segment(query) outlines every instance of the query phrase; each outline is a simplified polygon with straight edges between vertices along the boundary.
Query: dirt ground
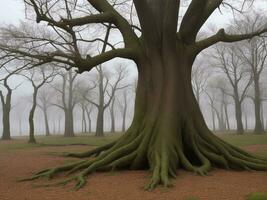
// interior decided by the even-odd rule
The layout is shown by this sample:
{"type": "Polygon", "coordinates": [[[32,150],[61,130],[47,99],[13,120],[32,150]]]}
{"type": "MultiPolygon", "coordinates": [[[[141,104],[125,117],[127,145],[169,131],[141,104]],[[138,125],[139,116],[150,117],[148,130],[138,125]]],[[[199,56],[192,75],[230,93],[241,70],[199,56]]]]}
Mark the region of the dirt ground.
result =
{"type": "MultiPolygon", "coordinates": [[[[0,152],[0,200],[156,200],[184,200],[189,197],[194,197],[200,200],[244,200],[247,195],[252,192],[267,192],[267,172],[244,172],[228,171],[216,169],[211,172],[205,177],[201,177],[185,171],[178,171],[178,176],[176,180],[173,180],[174,187],[169,189],[159,187],[151,192],[144,191],[143,188],[149,179],[149,173],[144,171],[127,171],[112,173],[97,173],[88,177],[87,185],[79,191],[74,191],[72,184],[62,187],[34,187],[34,185],[48,183],[44,179],[28,182],[18,183],[16,180],[44,168],[56,166],[70,161],[72,159],[48,155],[49,152],[60,152],[83,150],[89,148],[84,146],[73,146],[69,147],[43,147],[25,150],[15,150],[4,152],[0,152]]],[[[250,151],[255,151],[258,149],[267,151],[267,145],[253,145],[245,148],[250,151]]]]}

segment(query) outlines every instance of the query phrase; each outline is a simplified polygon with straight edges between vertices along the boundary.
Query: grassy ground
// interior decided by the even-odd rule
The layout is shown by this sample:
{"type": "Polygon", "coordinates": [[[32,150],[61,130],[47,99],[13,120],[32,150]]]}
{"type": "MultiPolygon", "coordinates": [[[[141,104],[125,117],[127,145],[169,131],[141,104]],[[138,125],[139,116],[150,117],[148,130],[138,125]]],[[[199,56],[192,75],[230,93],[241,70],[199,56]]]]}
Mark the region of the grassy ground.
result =
{"type": "Polygon", "coordinates": [[[21,149],[33,148],[45,146],[51,146],[76,145],[80,144],[87,145],[94,147],[95,146],[99,146],[113,141],[117,139],[122,135],[118,133],[114,134],[108,134],[104,137],[97,137],[90,135],[78,135],[74,137],[67,138],[59,135],[55,136],[56,135],[47,137],[43,136],[36,136],[37,144],[31,144],[27,143],[27,138],[25,137],[15,137],[13,140],[9,141],[0,141],[0,152],[4,150],[21,149]]]}
{"type": "MultiPolygon", "coordinates": [[[[218,136],[222,137],[221,138],[229,143],[239,147],[249,146],[254,145],[267,145],[267,134],[263,135],[247,134],[242,135],[228,134],[223,134],[218,136]]],[[[262,151],[258,150],[260,151],[256,151],[257,154],[262,155],[265,157],[267,157],[267,153],[266,151],[262,151]]]]}

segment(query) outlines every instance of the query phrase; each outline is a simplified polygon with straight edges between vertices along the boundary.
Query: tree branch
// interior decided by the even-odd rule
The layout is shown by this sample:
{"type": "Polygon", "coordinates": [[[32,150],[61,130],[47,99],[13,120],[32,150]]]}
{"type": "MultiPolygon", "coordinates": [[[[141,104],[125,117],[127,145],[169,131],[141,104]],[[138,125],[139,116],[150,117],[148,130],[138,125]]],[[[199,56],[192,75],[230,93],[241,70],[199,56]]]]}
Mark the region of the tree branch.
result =
{"type": "Polygon", "coordinates": [[[233,35],[225,33],[225,31],[224,29],[220,29],[216,34],[210,37],[200,41],[196,43],[197,51],[198,52],[199,52],[219,42],[226,42],[230,43],[244,40],[249,39],[250,39],[256,36],[260,36],[265,33],[267,32],[267,28],[264,28],[264,29],[254,32],[246,34],[239,34],[233,35]]]}
{"type": "Polygon", "coordinates": [[[184,41],[188,44],[193,44],[199,31],[211,14],[213,13],[215,9],[219,7],[223,0],[192,0],[182,20],[179,32],[182,39],[184,41]]]}

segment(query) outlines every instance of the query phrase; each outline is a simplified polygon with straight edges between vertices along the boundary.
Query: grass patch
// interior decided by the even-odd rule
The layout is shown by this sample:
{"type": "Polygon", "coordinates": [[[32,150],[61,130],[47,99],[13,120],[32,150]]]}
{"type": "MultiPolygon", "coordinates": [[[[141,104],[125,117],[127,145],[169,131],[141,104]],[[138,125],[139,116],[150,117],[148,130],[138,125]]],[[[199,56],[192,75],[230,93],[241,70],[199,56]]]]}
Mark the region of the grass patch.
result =
{"type": "Polygon", "coordinates": [[[263,135],[246,134],[242,135],[224,134],[226,135],[220,134],[216,135],[218,136],[227,142],[236,146],[243,147],[241,146],[256,145],[267,145],[267,134],[263,135]]]}
{"type": "Polygon", "coordinates": [[[28,149],[40,147],[53,146],[75,145],[83,144],[84,145],[88,145],[94,147],[103,145],[111,142],[119,138],[122,134],[118,133],[114,134],[107,134],[106,136],[102,137],[97,137],[90,135],[78,135],[75,137],[52,136],[47,137],[45,136],[36,136],[37,144],[29,144],[27,138],[24,137],[16,138],[10,141],[0,141],[0,153],[9,150],[28,149]]]}
{"type": "Polygon", "coordinates": [[[252,194],[248,195],[247,200],[267,200],[267,194],[262,192],[253,192],[255,193],[250,193],[252,194]]]}
{"type": "Polygon", "coordinates": [[[90,135],[79,135],[75,137],[69,137],[57,136],[41,137],[37,138],[38,142],[43,144],[50,145],[67,145],[84,144],[92,146],[100,146],[108,143],[113,141],[117,139],[122,135],[120,134],[107,134],[106,136],[102,137],[97,137],[90,135]]]}

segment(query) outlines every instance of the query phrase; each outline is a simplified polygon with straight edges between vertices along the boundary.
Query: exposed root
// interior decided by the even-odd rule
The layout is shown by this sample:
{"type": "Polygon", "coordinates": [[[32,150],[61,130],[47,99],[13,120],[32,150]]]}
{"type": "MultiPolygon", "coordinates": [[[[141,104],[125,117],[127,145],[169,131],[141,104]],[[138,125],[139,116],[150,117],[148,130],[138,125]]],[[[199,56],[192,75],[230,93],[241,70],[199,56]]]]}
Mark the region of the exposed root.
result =
{"type": "Polygon", "coordinates": [[[141,132],[135,132],[124,136],[116,142],[111,143],[87,152],[78,154],[65,154],[68,156],[82,158],[94,156],[95,158],[83,160],[59,167],[41,171],[35,174],[31,177],[20,180],[21,181],[28,181],[40,178],[46,178],[50,179],[60,173],[65,172],[67,175],[74,174],[65,180],[48,185],[64,185],[72,181],[76,182],[75,190],[77,190],[83,187],[86,183],[87,176],[97,171],[110,171],[124,169],[145,169],[149,167],[152,172],[151,178],[145,189],[149,191],[161,184],[165,187],[171,187],[171,178],[175,178],[177,169],[182,168],[202,176],[204,176],[214,167],[219,167],[227,169],[256,170],[260,170],[267,171],[267,160],[248,153],[238,148],[228,144],[222,140],[213,135],[209,131],[201,129],[197,130],[194,126],[190,126],[186,130],[182,131],[176,135],[167,137],[159,132],[159,137],[155,136],[153,131],[149,131],[143,128],[141,132]]]}
{"type": "Polygon", "coordinates": [[[113,142],[106,145],[102,146],[101,146],[92,150],[87,151],[82,153],[63,153],[63,156],[68,157],[83,158],[87,158],[91,157],[95,155],[96,156],[100,154],[100,153],[109,149],[117,143],[115,142],[113,142]]]}

